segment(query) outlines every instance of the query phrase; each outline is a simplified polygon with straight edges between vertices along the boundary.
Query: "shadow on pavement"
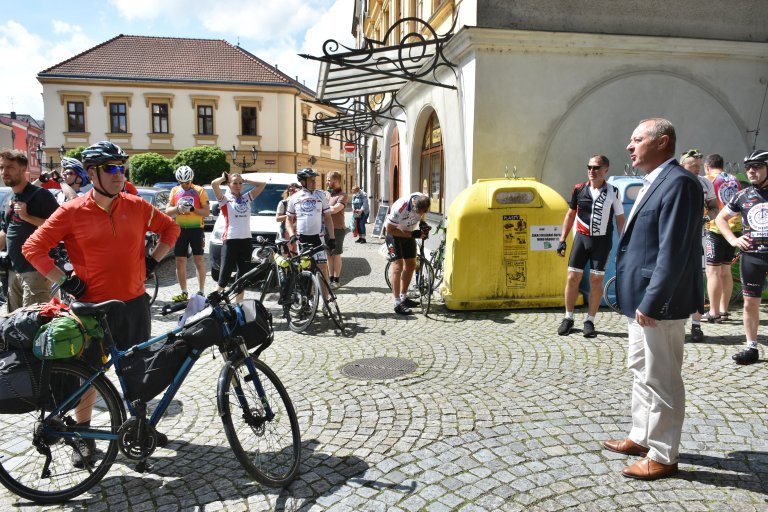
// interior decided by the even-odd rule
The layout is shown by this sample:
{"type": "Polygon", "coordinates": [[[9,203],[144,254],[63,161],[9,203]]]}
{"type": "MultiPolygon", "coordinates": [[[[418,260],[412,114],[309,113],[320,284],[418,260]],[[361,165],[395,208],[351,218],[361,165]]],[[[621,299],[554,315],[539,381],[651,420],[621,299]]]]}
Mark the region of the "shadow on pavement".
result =
{"type": "MultiPolygon", "coordinates": [[[[350,281],[355,278],[371,275],[371,266],[368,260],[362,257],[351,257],[343,256],[342,273],[341,275],[342,279],[345,283],[350,281]]],[[[382,282],[385,280],[382,274],[382,282]]]]}
{"type": "Polygon", "coordinates": [[[728,454],[726,458],[695,454],[681,453],[680,458],[681,463],[712,468],[719,471],[694,470],[690,471],[682,471],[678,474],[677,478],[720,487],[731,487],[764,494],[768,494],[768,482],[763,477],[768,471],[768,453],[755,451],[736,451],[728,454]]]}

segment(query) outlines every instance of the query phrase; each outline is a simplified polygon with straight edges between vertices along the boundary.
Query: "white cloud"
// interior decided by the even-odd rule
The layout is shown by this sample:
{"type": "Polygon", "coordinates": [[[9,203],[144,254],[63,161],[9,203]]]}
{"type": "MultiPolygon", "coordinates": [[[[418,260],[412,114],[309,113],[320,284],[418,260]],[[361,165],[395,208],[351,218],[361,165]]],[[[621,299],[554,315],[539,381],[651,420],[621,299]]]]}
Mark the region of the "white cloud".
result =
{"type": "Polygon", "coordinates": [[[18,113],[29,114],[38,119],[43,119],[42,85],[37,81],[36,76],[39,72],[80,52],[96,44],[86,36],[79,27],[56,21],[52,22],[54,32],[64,34],[65,38],[53,43],[34,34],[21,24],[10,19],[0,26],[0,54],[4,56],[4,67],[9,74],[0,83],[0,111],[7,112],[13,110],[18,113]]]}

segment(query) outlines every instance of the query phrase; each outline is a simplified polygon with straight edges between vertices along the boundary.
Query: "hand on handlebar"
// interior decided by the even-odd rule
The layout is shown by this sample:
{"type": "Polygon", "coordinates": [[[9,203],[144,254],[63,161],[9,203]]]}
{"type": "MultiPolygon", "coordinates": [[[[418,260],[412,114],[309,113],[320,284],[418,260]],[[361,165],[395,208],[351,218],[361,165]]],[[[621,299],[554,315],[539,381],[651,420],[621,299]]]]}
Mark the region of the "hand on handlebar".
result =
{"type": "Polygon", "coordinates": [[[78,276],[73,274],[66,279],[61,285],[60,288],[74,297],[78,299],[85,293],[86,289],[86,285],[78,276]]]}

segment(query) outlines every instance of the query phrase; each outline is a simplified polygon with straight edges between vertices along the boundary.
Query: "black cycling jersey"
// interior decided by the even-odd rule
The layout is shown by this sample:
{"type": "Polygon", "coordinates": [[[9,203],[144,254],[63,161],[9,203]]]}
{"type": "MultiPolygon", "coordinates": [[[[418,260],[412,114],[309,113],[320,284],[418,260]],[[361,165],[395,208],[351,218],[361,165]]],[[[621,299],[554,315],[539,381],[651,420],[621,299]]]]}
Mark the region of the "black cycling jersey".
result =
{"type": "Polygon", "coordinates": [[[616,215],[623,215],[623,206],[619,198],[618,188],[605,182],[596,197],[593,197],[589,181],[575,184],[573,189],[569,207],[577,212],[576,221],[576,231],[587,236],[597,236],[612,235],[613,227],[611,220],[612,209],[616,215]]]}
{"type": "Polygon", "coordinates": [[[750,186],[737,194],[725,207],[731,213],[740,213],[742,218],[742,234],[751,238],[751,245],[749,249],[741,252],[760,253],[768,253],[768,188],[758,188],[754,186],[750,186]]]}

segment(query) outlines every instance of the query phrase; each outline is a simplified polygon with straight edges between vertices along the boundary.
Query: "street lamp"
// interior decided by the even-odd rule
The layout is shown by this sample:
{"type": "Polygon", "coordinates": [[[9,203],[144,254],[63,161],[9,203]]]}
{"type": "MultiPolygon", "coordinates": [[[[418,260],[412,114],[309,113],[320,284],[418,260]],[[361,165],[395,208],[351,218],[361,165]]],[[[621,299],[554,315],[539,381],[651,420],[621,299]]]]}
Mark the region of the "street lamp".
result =
{"type": "Polygon", "coordinates": [[[239,167],[244,171],[250,166],[256,163],[258,152],[254,144],[251,149],[252,159],[252,163],[247,163],[244,154],[242,158],[242,161],[238,162],[237,159],[237,149],[235,145],[233,145],[231,151],[231,156],[233,164],[239,167]]]}
{"type": "MultiPolygon", "coordinates": [[[[38,143],[38,145],[35,151],[38,162],[40,163],[41,169],[47,167],[49,171],[53,171],[60,163],[54,163],[52,156],[49,156],[49,161],[46,163],[44,160],[44,156],[45,156],[43,148],[42,143],[38,143]]],[[[65,148],[63,144],[59,148],[60,159],[63,158],[65,152],[65,148]]]]}

